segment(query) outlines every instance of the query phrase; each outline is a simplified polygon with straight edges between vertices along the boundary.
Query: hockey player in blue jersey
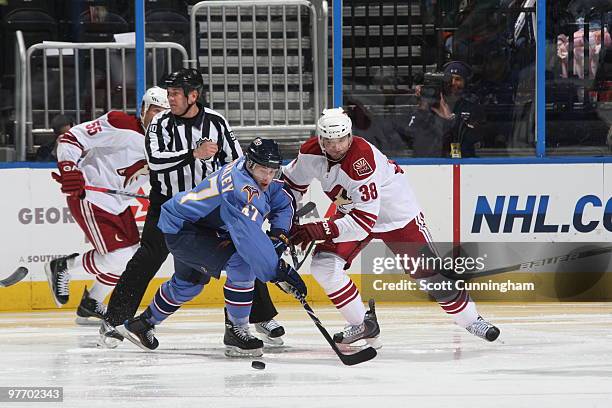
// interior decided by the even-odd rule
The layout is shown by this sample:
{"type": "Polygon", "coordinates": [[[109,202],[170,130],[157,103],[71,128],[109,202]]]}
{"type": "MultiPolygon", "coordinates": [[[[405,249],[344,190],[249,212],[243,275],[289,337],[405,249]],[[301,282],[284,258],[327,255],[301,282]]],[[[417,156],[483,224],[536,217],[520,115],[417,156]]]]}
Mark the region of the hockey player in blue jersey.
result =
{"type": "Polygon", "coordinates": [[[280,258],[288,242],[286,235],[291,226],[294,211],[292,197],[284,188],[284,183],[274,178],[280,167],[282,161],[278,144],[272,140],[256,138],[250,145],[245,156],[223,167],[209,176],[191,191],[179,193],[163,205],[158,226],[164,234],[167,245],[174,258],[175,271],[173,277],[159,288],[152,302],[143,313],[117,328],[126,338],[145,350],[155,349],[160,344],[154,335],[154,327],[178,310],[182,304],[197,296],[212,277],[219,278],[222,269],[226,271],[227,280],[224,286],[226,325],[224,340],[227,357],[262,356],[264,343],[251,334],[248,326],[255,279],[274,282],[285,291],[297,297],[306,295],[306,286],[296,271],[280,258]],[[269,221],[271,228],[267,236],[261,229],[264,219],[269,221]]]}

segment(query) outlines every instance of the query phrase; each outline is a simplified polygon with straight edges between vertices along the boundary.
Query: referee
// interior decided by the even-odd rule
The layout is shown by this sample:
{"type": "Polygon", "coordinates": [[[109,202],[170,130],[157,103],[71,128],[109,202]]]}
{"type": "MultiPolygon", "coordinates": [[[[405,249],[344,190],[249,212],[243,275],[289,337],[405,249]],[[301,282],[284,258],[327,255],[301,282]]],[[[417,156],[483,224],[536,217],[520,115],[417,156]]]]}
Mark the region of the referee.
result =
{"type": "Polygon", "coordinates": [[[127,265],[111,296],[106,314],[101,326],[99,345],[103,347],[116,347],[122,336],[113,329],[135,315],[148,285],[166,259],[169,253],[162,233],[157,226],[162,204],[178,192],[192,189],[208,175],[220,167],[242,156],[242,150],[228,123],[221,115],[197,102],[203,91],[203,82],[201,74],[196,69],[182,69],[169,75],[165,81],[170,109],[155,116],[146,132],[145,145],[150,174],[150,205],[146,218],[139,248],[127,265]]]}

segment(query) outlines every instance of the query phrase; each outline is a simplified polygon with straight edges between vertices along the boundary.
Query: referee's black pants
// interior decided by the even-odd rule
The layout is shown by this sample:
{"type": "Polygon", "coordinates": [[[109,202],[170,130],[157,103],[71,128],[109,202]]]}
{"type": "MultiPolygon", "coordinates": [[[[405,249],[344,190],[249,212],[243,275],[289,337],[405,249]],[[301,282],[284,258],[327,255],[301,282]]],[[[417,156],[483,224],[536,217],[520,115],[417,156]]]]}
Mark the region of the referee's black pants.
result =
{"type": "MultiPolygon", "coordinates": [[[[159,219],[162,205],[164,201],[152,199],[145,221],[139,248],[127,264],[125,269],[111,295],[107,309],[106,320],[111,326],[118,326],[135,315],[150,282],[159,270],[169,253],[163,234],[157,226],[159,219]]],[[[256,279],[255,283],[253,303],[249,320],[251,323],[255,323],[269,320],[275,317],[278,313],[271,300],[266,284],[256,279]]]]}

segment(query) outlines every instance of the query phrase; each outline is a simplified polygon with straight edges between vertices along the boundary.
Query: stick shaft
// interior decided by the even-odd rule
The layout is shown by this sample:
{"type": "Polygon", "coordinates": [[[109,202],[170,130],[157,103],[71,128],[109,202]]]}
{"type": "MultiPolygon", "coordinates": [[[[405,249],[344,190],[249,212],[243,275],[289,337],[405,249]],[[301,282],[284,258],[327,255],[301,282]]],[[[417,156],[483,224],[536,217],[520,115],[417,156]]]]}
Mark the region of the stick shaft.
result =
{"type": "Polygon", "coordinates": [[[116,190],[102,187],[92,186],[85,186],[85,190],[92,191],[100,192],[108,194],[124,196],[136,198],[144,198],[148,200],[149,196],[141,194],[120,190],[116,190]]]}

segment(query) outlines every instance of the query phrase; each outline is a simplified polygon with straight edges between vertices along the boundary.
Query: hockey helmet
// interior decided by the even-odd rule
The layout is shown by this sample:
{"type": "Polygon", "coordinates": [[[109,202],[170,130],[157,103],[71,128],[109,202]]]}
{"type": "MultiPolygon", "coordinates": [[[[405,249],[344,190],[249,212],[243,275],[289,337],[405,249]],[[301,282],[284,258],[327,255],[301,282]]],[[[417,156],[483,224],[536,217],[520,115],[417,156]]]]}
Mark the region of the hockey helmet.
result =
{"type": "Polygon", "coordinates": [[[166,88],[182,88],[186,97],[191,90],[196,90],[200,96],[202,94],[204,85],[201,73],[198,70],[189,68],[184,68],[177,71],[173,72],[165,79],[164,83],[166,88]]]}
{"type": "Polygon", "coordinates": [[[319,138],[328,139],[338,139],[352,134],[352,122],[348,115],[346,115],[343,109],[339,107],[340,108],[324,109],[322,115],[317,122],[316,127],[316,133],[319,138]]]}
{"type": "Polygon", "coordinates": [[[167,92],[165,89],[155,86],[148,89],[143,96],[141,104],[142,112],[145,116],[151,104],[161,107],[165,109],[170,109],[170,107],[167,96],[167,92]]]}
{"type": "Polygon", "coordinates": [[[254,163],[270,168],[279,169],[282,163],[282,157],[278,143],[271,139],[263,139],[258,137],[251,142],[247,150],[246,155],[248,162],[254,163]]]}

